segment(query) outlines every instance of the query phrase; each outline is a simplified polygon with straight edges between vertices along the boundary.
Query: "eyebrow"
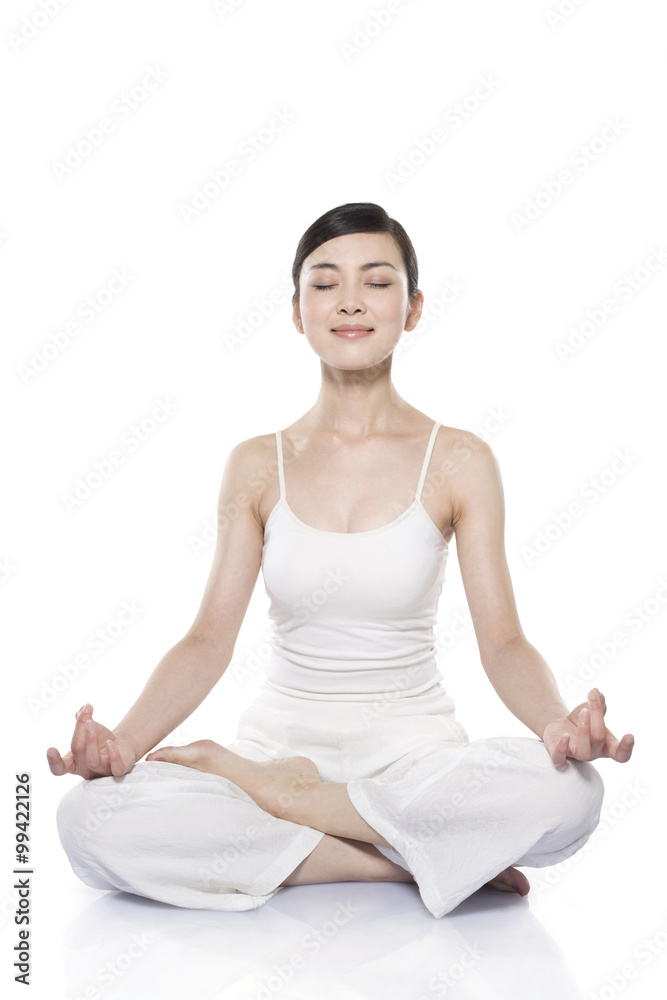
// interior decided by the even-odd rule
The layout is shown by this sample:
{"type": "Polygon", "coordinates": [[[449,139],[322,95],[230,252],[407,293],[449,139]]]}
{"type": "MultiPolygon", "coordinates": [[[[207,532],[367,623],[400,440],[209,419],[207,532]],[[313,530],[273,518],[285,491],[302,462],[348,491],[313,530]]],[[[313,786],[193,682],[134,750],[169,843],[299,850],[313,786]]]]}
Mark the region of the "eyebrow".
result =
{"type": "MultiPolygon", "coordinates": [[[[387,261],[376,261],[360,265],[360,271],[366,271],[376,267],[385,266],[392,267],[395,271],[399,271],[393,264],[387,261]]],[[[312,264],[308,271],[312,271],[318,269],[332,269],[339,272],[340,268],[336,264],[328,262],[312,264]]]]}

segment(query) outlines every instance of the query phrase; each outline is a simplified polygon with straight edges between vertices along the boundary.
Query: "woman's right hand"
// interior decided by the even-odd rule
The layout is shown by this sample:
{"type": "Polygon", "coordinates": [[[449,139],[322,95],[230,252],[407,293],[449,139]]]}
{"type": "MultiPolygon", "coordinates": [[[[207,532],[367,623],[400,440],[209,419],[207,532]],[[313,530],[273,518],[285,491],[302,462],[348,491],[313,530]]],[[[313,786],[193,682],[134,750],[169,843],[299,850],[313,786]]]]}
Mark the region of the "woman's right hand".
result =
{"type": "Polygon", "coordinates": [[[86,705],[76,712],[76,721],[70,749],[62,757],[56,748],[50,747],[47,751],[47,759],[51,772],[57,776],[67,773],[77,774],[86,779],[109,775],[120,776],[130,771],[138,759],[138,749],[125,738],[117,736],[103,725],[92,720],[92,706],[86,705]],[[111,749],[107,744],[107,740],[111,741],[111,749]]]}

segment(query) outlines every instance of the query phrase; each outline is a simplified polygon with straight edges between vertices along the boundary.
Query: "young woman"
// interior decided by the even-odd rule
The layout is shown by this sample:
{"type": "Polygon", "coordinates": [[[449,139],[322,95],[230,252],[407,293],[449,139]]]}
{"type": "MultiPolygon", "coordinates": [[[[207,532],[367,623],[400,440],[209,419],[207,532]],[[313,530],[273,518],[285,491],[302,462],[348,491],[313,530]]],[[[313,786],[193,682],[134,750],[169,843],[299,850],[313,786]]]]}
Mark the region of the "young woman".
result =
{"type": "Polygon", "coordinates": [[[347,203],[324,214],[302,235],[293,264],[295,328],[321,360],[321,387],[315,404],[289,427],[237,443],[227,459],[220,492],[217,547],[200,609],[188,633],[163,657],[134,705],[112,732],[93,719],[90,704],[79,710],[69,752],[46,751],[53,774],[76,773],[84,779],[66,792],[56,812],[60,839],[76,874],[91,887],[123,890],[193,908],[244,909],[260,906],[286,885],[349,880],[415,882],[427,909],[439,918],[484,884],[525,895],[529,882],[513,865],[543,867],[568,858],[582,847],[598,824],[605,787],[592,759],[630,760],[634,739],[627,733],[619,742],[604,725],[605,699],[596,689],[571,712],[562,699],[548,665],[521,630],[504,549],[504,499],[497,461],[490,447],[471,432],[438,423],[400,397],[391,380],[392,353],[403,332],[416,328],[423,307],[414,249],[403,227],[374,203],[347,203]],[[436,664],[433,627],[452,535],[484,669],[500,698],[536,737],[468,739],[436,664]],[[239,720],[236,739],[226,748],[207,738],[182,747],[164,746],[137,762],[199,706],[227,668],[261,566],[270,603],[272,651],[263,686],[239,720]]]}

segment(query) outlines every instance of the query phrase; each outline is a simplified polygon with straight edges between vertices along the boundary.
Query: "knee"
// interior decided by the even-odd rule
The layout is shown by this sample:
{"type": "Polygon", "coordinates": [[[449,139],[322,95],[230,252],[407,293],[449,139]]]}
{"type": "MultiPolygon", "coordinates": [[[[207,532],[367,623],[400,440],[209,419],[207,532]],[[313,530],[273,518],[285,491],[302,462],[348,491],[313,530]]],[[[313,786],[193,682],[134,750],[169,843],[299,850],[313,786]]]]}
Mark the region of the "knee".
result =
{"type": "Polygon", "coordinates": [[[598,771],[592,763],[568,757],[564,765],[554,769],[555,786],[552,790],[560,823],[579,835],[590,834],[595,830],[599,822],[604,796],[604,782],[598,771]]]}
{"type": "Polygon", "coordinates": [[[56,825],[60,841],[64,849],[69,856],[79,848],[90,834],[86,821],[86,809],[83,802],[82,787],[84,783],[84,779],[71,786],[59,801],[56,811],[56,825]]]}
{"type": "Polygon", "coordinates": [[[582,822],[588,826],[592,832],[597,826],[599,822],[604,796],[605,788],[603,780],[599,772],[592,762],[570,759],[570,763],[573,765],[578,777],[579,795],[577,799],[579,809],[582,814],[582,822]]]}
{"type": "MultiPolygon", "coordinates": [[[[511,738],[499,742],[503,751],[520,759],[527,768],[526,775],[529,779],[529,796],[535,803],[540,802],[542,814],[560,827],[574,830],[578,828],[591,834],[598,824],[604,796],[604,781],[593,763],[568,757],[562,765],[556,766],[543,742],[532,738],[511,738]]],[[[527,790],[525,784],[520,792],[524,797],[527,790]]]]}
{"type": "Polygon", "coordinates": [[[81,780],[67,791],[58,804],[56,812],[56,825],[61,844],[75,872],[89,884],[94,884],[82,876],[89,870],[95,871],[95,859],[102,848],[105,832],[113,815],[118,812],[123,800],[119,792],[103,778],[81,780]]]}

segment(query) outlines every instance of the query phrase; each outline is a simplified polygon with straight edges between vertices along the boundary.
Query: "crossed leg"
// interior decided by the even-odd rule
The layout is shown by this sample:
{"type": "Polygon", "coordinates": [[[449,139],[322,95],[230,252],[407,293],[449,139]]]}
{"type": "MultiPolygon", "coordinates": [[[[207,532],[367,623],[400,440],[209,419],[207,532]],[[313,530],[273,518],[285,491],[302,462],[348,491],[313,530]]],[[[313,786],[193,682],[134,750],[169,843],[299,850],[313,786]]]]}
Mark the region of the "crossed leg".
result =
{"type": "MultiPolygon", "coordinates": [[[[325,835],[310,855],[293,871],[284,884],[304,884],[288,881],[292,878],[319,881],[414,881],[410,873],[375,850],[374,845],[392,846],[363,819],[350,800],[345,782],[322,782],[314,761],[302,756],[280,758],[264,762],[256,762],[242,757],[211,740],[205,739],[179,747],[164,747],[149,754],[145,760],[165,760],[222,775],[241,787],[255,802],[272,815],[322,831],[325,835]],[[380,877],[369,879],[363,873],[361,878],[340,875],[351,866],[356,871],[380,871],[380,877]],[[366,854],[365,862],[358,854],[354,857],[350,852],[350,845],[366,854]],[[328,841],[347,841],[346,847],[328,841]]],[[[524,874],[509,866],[487,883],[495,889],[526,895],[531,887],[524,874]]]]}
{"type": "Polygon", "coordinates": [[[343,881],[368,881],[414,882],[412,875],[406,870],[381,854],[373,845],[365,842],[325,834],[314,849],[293,871],[280,885],[286,886],[343,881]]]}

